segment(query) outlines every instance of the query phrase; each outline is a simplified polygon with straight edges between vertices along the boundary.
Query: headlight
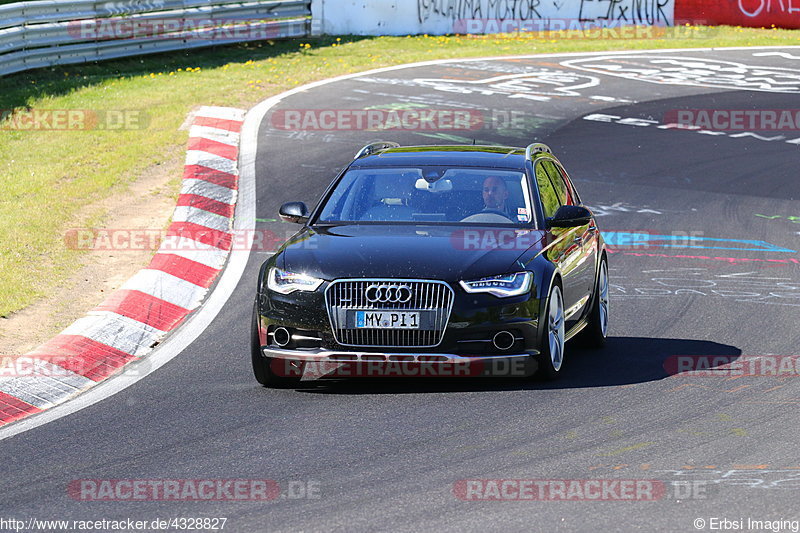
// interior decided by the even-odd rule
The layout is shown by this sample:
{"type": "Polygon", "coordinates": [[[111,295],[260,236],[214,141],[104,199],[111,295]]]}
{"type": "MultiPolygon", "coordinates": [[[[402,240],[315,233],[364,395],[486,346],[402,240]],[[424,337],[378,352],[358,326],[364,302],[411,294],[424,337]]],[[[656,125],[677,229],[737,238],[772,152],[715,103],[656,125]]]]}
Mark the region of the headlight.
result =
{"type": "Polygon", "coordinates": [[[460,284],[465,291],[469,293],[488,293],[498,297],[509,297],[521,295],[529,291],[532,283],[533,275],[531,272],[518,272],[518,273],[489,277],[471,281],[460,281],[460,284]]]}
{"type": "Polygon", "coordinates": [[[267,285],[270,290],[283,294],[289,294],[296,291],[304,291],[308,292],[315,291],[323,283],[323,279],[318,279],[304,274],[285,271],[274,267],[269,270],[267,281],[267,285]]]}

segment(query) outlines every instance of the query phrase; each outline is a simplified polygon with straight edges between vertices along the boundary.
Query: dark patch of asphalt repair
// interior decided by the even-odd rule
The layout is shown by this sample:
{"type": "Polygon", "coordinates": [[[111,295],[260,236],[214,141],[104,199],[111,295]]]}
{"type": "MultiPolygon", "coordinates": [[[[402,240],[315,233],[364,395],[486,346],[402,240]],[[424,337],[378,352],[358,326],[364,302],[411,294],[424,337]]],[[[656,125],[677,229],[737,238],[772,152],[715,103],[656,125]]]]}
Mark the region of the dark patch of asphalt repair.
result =
{"type": "MultiPolygon", "coordinates": [[[[214,323],[180,355],[151,376],[105,400],[66,417],[2,441],[0,516],[59,519],[227,517],[227,531],[485,531],[696,531],[694,519],[799,519],[800,457],[796,450],[800,380],[774,377],[669,377],[663,366],[671,355],[796,355],[800,347],[800,268],[796,251],[800,226],[786,217],[800,216],[797,166],[800,132],[728,132],[722,135],[665,127],[668,111],[679,109],[796,109],[797,97],[789,78],[800,78],[800,61],[748,50],[640,52],[621,61],[633,70],[670,69],[682,62],[707,73],[702,85],[665,84],[610,70],[606,59],[574,63],[577,56],[458,62],[385,72],[308,90],[285,99],[275,110],[418,106],[478,110],[500,118],[508,111],[522,112],[528,121],[522,129],[446,132],[472,142],[525,146],[534,141],[546,142],[564,163],[585,202],[594,208],[602,231],[701,235],[700,247],[619,248],[609,257],[612,288],[610,339],[605,350],[587,351],[567,345],[567,373],[556,383],[507,379],[410,379],[308,382],[300,389],[272,390],[259,387],[251,375],[247,337],[257,272],[267,253],[254,251],[243,279],[214,323]],[[71,499],[66,487],[75,479],[236,479],[314,482],[320,498],[281,498],[268,502],[88,502],[71,499]],[[667,492],[656,501],[464,501],[453,495],[454,483],[466,479],[597,480],[603,479],[662,480],[667,492]],[[714,79],[722,62],[746,76],[766,78],[759,90],[730,87],[714,79]],[[702,489],[680,493],[674,481],[703,480],[702,489]],[[762,240],[770,246],[748,245],[740,240],[762,240]]],[[[313,205],[333,177],[362,145],[379,138],[407,145],[451,143],[438,132],[386,131],[291,132],[274,129],[269,113],[259,131],[257,217],[274,220],[281,203],[297,199],[313,205]]],[[[268,221],[258,227],[284,236],[297,227],[268,221]]]]}

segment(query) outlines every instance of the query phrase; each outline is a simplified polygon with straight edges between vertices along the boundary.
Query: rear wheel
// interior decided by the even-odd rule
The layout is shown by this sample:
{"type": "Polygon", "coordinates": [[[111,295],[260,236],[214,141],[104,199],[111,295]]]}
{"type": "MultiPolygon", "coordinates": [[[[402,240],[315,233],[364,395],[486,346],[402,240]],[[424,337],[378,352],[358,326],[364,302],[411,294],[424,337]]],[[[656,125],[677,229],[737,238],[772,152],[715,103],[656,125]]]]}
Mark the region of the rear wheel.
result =
{"type": "Polygon", "coordinates": [[[258,308],[257,303],[254,306],[251,324],[251,339],[250,337],[251,358],[254,376],[259,383],[265,387],[278,388],[283,388],[292,387],[298,385],[300,381],[300,377],[287,377],[276,374],[273,369],[273,363],[277,360],[262,356],[261,347],[261,343],[258,329],[259,325],[258,320],[258,308]]]}
{"type": "Polygon", "coordinates": [[[561,373],[564,362],[565,326],[563,300],[560,286],[554,283],[548,297],[547,308],[543,318],[546,322],[538,362],[539,370],[538,374],[542,379],[552,380],[557,378],[561,373]]]}
{"type": "Polygon", "coordinates": [[[606,257],[602,257],[598,273],[592,307],[587,318],[587,325],[578,337],[583,346],[595,348],[600,348],[604,346],[607,336],[609,321],[609,281],[606,257]]]}

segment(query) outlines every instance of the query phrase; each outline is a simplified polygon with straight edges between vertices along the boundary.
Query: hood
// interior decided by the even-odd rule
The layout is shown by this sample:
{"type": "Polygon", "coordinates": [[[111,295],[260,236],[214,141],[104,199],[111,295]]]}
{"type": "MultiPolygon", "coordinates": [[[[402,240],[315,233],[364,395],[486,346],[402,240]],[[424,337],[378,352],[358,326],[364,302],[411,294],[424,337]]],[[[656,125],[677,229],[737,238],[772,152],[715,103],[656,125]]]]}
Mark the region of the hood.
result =
{"type": "Polygon", "coordinates": [[[286,270],[302,272],[326,280],[363,277],[453,280],[478,278],[507,273],[513,270],[515,261],[531,247],[540,247],[544,232],[535,230],[494,227],[471,227],[404,225],[370,225],[365,224],[305,228],[285,243],[278,253],[277,264],[286,270]]]}

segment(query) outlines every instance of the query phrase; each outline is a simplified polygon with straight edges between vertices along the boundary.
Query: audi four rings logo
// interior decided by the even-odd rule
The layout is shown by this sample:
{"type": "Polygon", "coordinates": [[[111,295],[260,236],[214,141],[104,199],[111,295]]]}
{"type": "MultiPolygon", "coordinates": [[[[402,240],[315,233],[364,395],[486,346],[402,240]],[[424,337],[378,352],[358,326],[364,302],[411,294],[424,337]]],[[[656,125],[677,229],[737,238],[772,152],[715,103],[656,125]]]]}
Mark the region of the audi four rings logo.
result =
{"type": "Polygon", "coordinates": [[[371,285],[366,288],[365,294],[367,301],[371,303],[406,303],[410,301],[412,297],[412,290],[409,286],[403,285],[371,285]]]}

